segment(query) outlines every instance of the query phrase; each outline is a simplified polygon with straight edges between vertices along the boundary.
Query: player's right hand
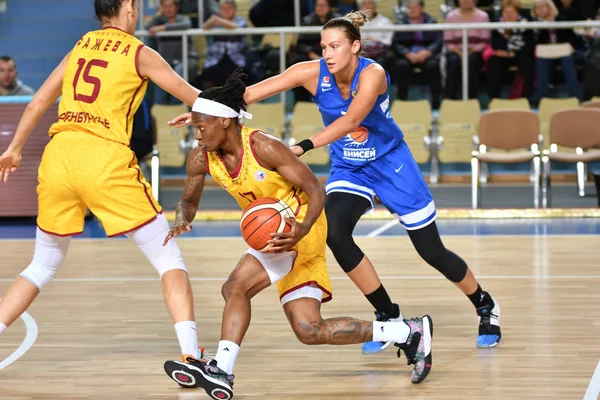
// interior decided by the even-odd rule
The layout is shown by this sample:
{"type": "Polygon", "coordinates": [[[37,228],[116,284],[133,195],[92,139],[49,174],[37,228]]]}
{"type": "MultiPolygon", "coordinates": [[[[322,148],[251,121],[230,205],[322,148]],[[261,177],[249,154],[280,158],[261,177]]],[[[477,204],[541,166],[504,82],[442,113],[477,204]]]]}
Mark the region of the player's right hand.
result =
{"type": "Polygon", "coordinates": [[[176,221],[172,229],[170,230],[163,243],[163,247],[167,244],[169,240],[185,233],[191,231],[192,227],[190,223],[186,221],[176,221]]]}
{"type": "Polygon", "coordinates": [[[182,128],[184,127],[192,124],[192,117],[191,112],[189,112],[180,115],[169,121],[168,124],[169,126],[177,128],[182,128]]]}
{"type": "Polygon", "coordinates": [[[8,179],[10,173],[15,172],[20,165],[22,160],[22,156],[20,152],[13,151],[9,149],[4,152],[0,157],[0,178],[5,183],[8,179]]]}

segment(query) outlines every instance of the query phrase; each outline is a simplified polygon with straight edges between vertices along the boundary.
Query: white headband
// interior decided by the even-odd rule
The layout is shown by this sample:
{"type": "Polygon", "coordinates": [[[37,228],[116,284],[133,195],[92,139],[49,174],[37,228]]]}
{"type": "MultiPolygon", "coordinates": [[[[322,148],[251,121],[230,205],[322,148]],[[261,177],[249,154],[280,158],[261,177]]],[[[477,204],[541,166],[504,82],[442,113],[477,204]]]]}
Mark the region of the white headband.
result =
{"type": "Polygon", "coordinates": [[[225,105],[215,101],[204,98],[197,98],[192,107],[192,111],[216,117],[233,118],[238,118],[241,124],[244,118],[252,119],[252,114],[250,114],[245,111],[241,110],[237,112],[233,109],[225,105]]]}

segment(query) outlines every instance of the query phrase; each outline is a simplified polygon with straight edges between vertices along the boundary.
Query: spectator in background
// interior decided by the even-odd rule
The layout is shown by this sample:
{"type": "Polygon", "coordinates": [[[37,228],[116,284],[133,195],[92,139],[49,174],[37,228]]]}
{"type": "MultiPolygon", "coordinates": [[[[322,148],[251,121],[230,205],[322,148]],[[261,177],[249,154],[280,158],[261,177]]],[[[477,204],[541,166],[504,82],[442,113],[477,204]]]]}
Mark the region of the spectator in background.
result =
{"type": "Polygon", "coordinates": [[[558,13],[562,16],[562,20],[569,21],[579,21],[584,20],[583,14],[579,5],[576,0],[559,0],[558,5],[556,1],[554,3],[558,8],[558,13]]]}
{"type": "MultiPolygon", "coordinates": [[[[533,100],[534,104],[538,104],[543,97],[548,97],[550,91],[549,86],[551,74],[555,69],[557,63],[560,63],[564,79],[566,83],[569,96],[581,99],[581,90],[578,81],[575,63],[576,52],[581,46],[582,39],[577,37],[573,29],[540,29],[535,32],[536,38],[536,71],[537,89],[533,100]]],[[[565,20],[564,17],[560,16],[557,9],[551,0],[535,0],[532,9],[532,15],[535,20],[549,22],[554,21],[565,20]]]]}
{"type": "MultiPolygon", "coordinates": [[[[444,56],[445,68],[445,75],[444,79],[445,83],[445,98],[458,99],[462,98],[462,57],[463,53],[462,44],[462,33],[459,29],[452,31],[444,31],[444,38],[446,47],[444,56]]],[[[483,66],[483,51],[489,43],[490,39],[490,31],[481,29],[483,30],[469,30],[468,33],[468,72],[469,79],[468,86],[468,92],[469,98],[477,98],[479,91],[479,80],[480,72],[483,66]]],[[[475,7],[477,0],[459,0],[460,7],[447,14],[446,22],[459,24],[464,23],[486,23],[490,21],[487,13],[475,7]]]]}
{"type": "MultiPolygon", "coordinates": [[[[590,98],[600,96],[600,39],[600,28],[587,28],[585,32],[585,38],[588,43],[589,48],[585,53],[583,71],[583,100],[586,101],[592,99],[590,98]]],[[[596,21],[600,20],[600,11],[599,9],[595,19],[596,21]]],[[[598,193],[600,197],[600,189],[598,193]]]]}
{"type": "MultiPolygon", "coordinates": [[[[533,90],[534,56],[535,43],[533,31],[524,29],[497,29],[492,32],[491,43],[492,53],[487,60],[487,82],[489,98],[500,98],[502,83],[510,68],[514,65],[517,69],[509,98],[531,97],[533,90]]],[[[520,0],[504,0],[500,22],[520,22],[526,24],[527,20],[520,15],[520,0]]]]}
{"type": "MultiPolygon", "coordinates": [[[[260,0],[252,6],[249,12],[249,16],[250,20],[255,27],[272,27],[293,26],[295,25],[294,8],[294,0],[260,0]]],[[[300,19],[309,14],[309,9],[308,0],[300,0],[301,15],[300,19]]]]}
{"type": "MultiPolygon", "coordinates": [[[[215,36],[209,37],[209,42],[207,54],[203,70],[198,87],[203,90],[211,87],[224,85],[228,78],[238,66],[246,67],[246,57],[249,47],[247,35],[229,36],[215,36]]],[[[214,15],[205,22],[202,28],[206,30],[217,29],[227,29],[246,28],[248,25],[245,19],[236,15],[237,6],[235,0],[220,0],[219,4],[220,8],[220,15],[214,15]]]]}
{"type": "MultiPolygon", "coordinates": [[[[294,1],[290,0],[258,0],[251,8],[249,12],[249,19],[255,27],[270,27],[295,26],[295,12],[294,1]]],[[[271,74],[279,73],[280,65],[280,51],[279,46],[273,46],[266,44],[257,52],[253,52],[251,64],[253,64],[249,69],[250,81],[255,82],[263,79],[271,74]],[[254,71],[254,65],[261,65],[258,69],[260,72],[254,71]]],[[[300,0],[300,20],[310,13],[309,3],[311,3],[315,0],[300,0]]],[[[252,40],[256,43],[261,42],[263,35],[254,35],[252,40]]]]}
{"type": "MultiPolygon", "coordinates": [[[[186,30],[191,28],[191,19],[187,16],[179,15],[180,0],[161,0],[157,13],[145,27],[152,35],[165,31],[186,30]]],[[[180,76],[183,76],[183,68],[182,57],[183,53],[181,37],[157,37],[158,51],[161,55],[180,76]]],[[[193,49],[191,37],[188,41],[188,80],[191,81],[195,78],[198,68],[198,55],[193,49]]],[[[182,103],[156,85],[154,96],[154,104],[160,104],[165,105],[182,103]]]]}
{"type": "Polygon", "coordinates": [[[21,82],[18,78],[18,72],[15,60],[9,56],[0,56],[0,96],[30,96],[34,94],[34,90],[21,82]]]}
{"type": "MultiPolygon", "coordinates": [[[[299,62],[320,59],[321,57],[321,38],[320,33],[307,33],[299,35],[296,45],[293,46],[288,53],[288,65],[292,65],[299,62]]],[[[302,26],[317,26],[321,27],[331,19],[336,17],[340,17],[341,15],[333,12],[331,6],[332,0],[315,0],[315,11],[302,19],[302,26]]],[[[311,96],[309,92],[302,87],[293,89],[295,96],[295,101],[311,101],[311,96]]]]}
{"type": "MultiPolygon", "coordinates": [[[[393,57],[391,50],[392,40],[394,33],[390,31],[371,32],[361,31],[362,38],[361,42],[362,46],[362,50],[365,56],[374,60],[387,69],[389,62],[393,57]]],[[[392,20],[377,12],[377,0],[359,0],[358,3],[361,11],[367,11],[373,14],[372,18],[364,26],[364,28],[375,28],[393,25],[392,20]]]]}
{"type": "MultiPolygon", "coordinates": [[[[219,12],[218,2],[215,0],[202,0],[203,8],[203,15],[204,19],[203,22],[209,19],[212,15],[220,13],[219,12]]],[[[189,14],[198,13],[198,0],[181,0],[181,4],[180,11],[183,14],[189,14]]]]}
{"type": "MultiPolygon", "coordinates": [[[[588,43],[591,43],[596,39],[600,37],[600,28],[592,27],[594,28],[586,28],[585,31],[585,38],[588,43]]],[[[600,8],[599,8],[596,13],[595,19],[596,21],[600,21],[600,8]]],[[[590,17],[586,20],[591,21],[590,17]]]]}
{"type": "MultiPolygon", "coordinates": [[[[431,91],[433,109],[438,109],[440,104],[441,82],[439,59],[443,43],[443,35],[441,31],[418,31],[416,32],[396,32],[393,37],[392,48],[397,58],[395,72],[395,78],[397,85],[399,99],[406,100],[408,96],[409,83],[415,68],[420,68],[431,91]]],[[[408,13],[399,15],[398,24],[436,24],[435,18],[423,11],[424,4],[422,0],[409,0],[407,6],[408,13]]]]}

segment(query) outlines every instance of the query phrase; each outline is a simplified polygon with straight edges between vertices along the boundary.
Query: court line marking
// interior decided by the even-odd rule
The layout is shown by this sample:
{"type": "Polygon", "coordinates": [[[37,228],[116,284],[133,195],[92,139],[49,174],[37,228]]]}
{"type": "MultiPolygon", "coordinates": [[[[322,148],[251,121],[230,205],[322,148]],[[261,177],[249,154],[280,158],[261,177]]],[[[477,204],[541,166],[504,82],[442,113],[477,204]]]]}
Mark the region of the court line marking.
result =
{"type": "Polygon", "coordinates": [[[584,396],[583,400],[597,400],[600,396],[600,359],[594,373],[592,377],[589,385],[584,396]]]}
{"type": "Polygon", "coordinates": [[[394,219],[390,221],[389,221],[377,228],[365,235],[364,237],[376,237],[392,228],[400,223],[398,219],[394,219]]]}
{"type": "Polygon", "coordinates": [[[38,328],[37,324],[32,316],[29,313],[25,312],[19,317],[23,320],[26,329],[26,333],[23,341],[16,350],[2,361],[0,363],[0,370],[5,368],[10,365],[16,361],[26,353],[34,344],[37,338],[38,334],[38,328]]]}
{"type": "MultiPolygon", "coordinates": [[[[562,280],[591,279],[600,279],[600,275],[585,275],[581,276],[573,275],[526,275],[522,276],[516,275],[507,275],[505,276],[500,275],[496,276],[478,276],[478,279],[483,280],[487,279],[490,280],[562,280]]],[[[84,283],[103,282],[155,282],[160,281],[160,278],[140,277],[109,277],[107,278],[59,278],[53,279],[53,282],[80,282],[84,283]]],[[[383,280],[447,280],[442,276],[379,276],[383,280]]],[[[190,281],[225,281],[228,277],[191,277],[190,281]]],[[[348,276],[335,276],[329,278],[332,280],[347,280],[348,276]]],[[[14,278],[0,278],[0,282],[13,282],[14,278]]]]}
{"type": "MultiPolygon", "coordinates": [[[[508,233],[502,234],[481,234],[477,233],[467,234],[452,234],[441,232],[441,236],[444,238],[466,238],[481,237],[490,238],[499,237],[504,238],[508,236],[513,237],[535,237],[539,238],[554,237],[584,237],[597,236],[599,233],[584,233],[586,234],[576,233],[572,234],[566,233],[537,233],[525,234],[521,233],[517,234],[512,234],[508,233]]],[[[214,240],[244,240],[241,236],[208,236],[204,237],[198,236],[180,236],[176,238],[176,241],[200,240],[205,240],[209,241],[214,240]]],[[[98,238],[81,238],[76,236],[72,240],[85,242],[94,241],[124,241],[127,239],[121,238],[110,238],[106,237],[98,238]]],[[[5,242],[24,242],[35,241],[35,237],[30,238],[0,238],[0,243],[5,242]]],[[[385,235],[384,238],[407,238],[408,234],[401,234],[399,235],[385,235]]],[[[355,238],[366,238],[366,235],[354,235],[355,238]]]]}
{"type": "Polygon", "coordinates": [[[583,398],[583,400],[598,400],[598,397],[600,397],[600,360],[598,360],[598,364],[595,369],[592,378],[583,398]]]}

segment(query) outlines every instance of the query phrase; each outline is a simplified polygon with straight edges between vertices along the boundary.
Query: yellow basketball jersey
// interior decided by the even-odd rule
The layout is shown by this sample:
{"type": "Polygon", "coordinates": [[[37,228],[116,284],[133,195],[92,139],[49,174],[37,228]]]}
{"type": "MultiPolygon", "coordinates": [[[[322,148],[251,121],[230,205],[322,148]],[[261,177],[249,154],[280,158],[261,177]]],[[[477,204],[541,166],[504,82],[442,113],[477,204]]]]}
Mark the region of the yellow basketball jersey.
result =
{"type": "Polygon", "coordinates": [[[240,207],[244,209],[254,200],[264,197],[273,197],[281,200],[288,204],[298,220],[303,221],[306,213],[308,196],[304,192],[287,181],[275,171],[269,170],[260,164],[252,149],[252,139],[254,135],[263,135],[262,131],[243,126],[242,133],[243,152],[237,170],[230,174],[227,170],[220,154],[216,152],[207,152],[209,175],[231,194],[236,199],[240,207]]]}
{"type": "Polygon", "coordinates": [[[62,95],[59,105],[59,121],[50,127],[49,136],[65,131],[90,133],[109,140],[129,145],[132,129],[134,115],[142,101],[147,87],[148,80],[140,76],[137,66],[137,59],[139,52],[144,45],[141,41],[125,32],[115,28],[108,28],[102,30],[87,32],[74,47],[69,58],[63,80],[62,95]]]}

